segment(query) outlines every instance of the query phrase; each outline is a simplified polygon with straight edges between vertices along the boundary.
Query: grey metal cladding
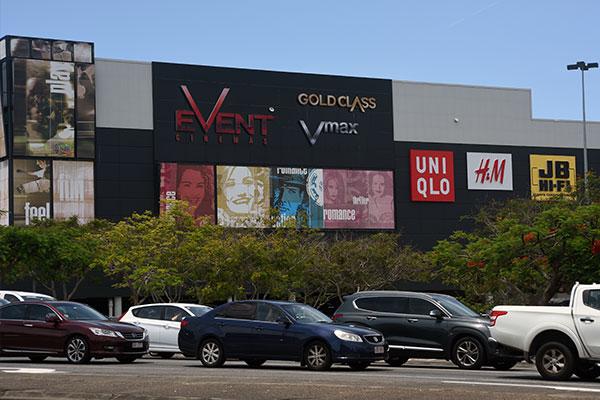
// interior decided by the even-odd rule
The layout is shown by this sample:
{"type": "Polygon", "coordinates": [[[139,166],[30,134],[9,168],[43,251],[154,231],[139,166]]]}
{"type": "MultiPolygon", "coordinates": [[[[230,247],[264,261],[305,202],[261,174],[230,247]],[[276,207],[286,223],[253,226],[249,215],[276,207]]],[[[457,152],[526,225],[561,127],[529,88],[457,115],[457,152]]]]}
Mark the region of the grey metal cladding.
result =
{"type": "MultiPolygon", "coordinates": [[[[568,148],[581,148],[583,145],[581,121],[573,121],[532,119],[531,104],[531,91],[527,89],[500,88],[393,81],[394,134],[394,140],[404,142],[420,142],[499,145],[568,148]]],[[[600,149],[600,122],[588,122],[588,147],[600,149]]]]}
{"type": "Polygon", "coordinates": [[[144,129],[149,130],[153,129],[152,63],[100,59],[96,59],[96,76],[97,126],[104,128],[144,129]]]}

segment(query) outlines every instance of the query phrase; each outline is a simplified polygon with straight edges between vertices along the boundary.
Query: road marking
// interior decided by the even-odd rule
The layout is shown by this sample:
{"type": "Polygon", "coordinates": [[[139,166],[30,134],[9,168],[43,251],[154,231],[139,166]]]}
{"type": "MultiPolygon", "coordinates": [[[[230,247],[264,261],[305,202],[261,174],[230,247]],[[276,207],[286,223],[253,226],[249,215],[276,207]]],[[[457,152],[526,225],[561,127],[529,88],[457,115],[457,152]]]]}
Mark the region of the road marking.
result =
{"type": "Polygon", "coordinates": [[[60,371],[56,371],[55,369],[37,368],[12,368],[10,369],[3,369],[2,372],[9,373],[13,373],[34,374],[42,374],[59,373],[63,373],[60,371]]]}
{"type": "Polygon", "coordinates": [[[600,393],[600,389],[581,387],[557,386],[538,385],[530,384],[503,383],[501,382],[482,382],[460,381],[442,381],[443,383],[454,384],[470,385],[491,386],[498,386],[515,387],[530,388],[547,389],[561,391],[574,391],[585,392],[600,393]]]}

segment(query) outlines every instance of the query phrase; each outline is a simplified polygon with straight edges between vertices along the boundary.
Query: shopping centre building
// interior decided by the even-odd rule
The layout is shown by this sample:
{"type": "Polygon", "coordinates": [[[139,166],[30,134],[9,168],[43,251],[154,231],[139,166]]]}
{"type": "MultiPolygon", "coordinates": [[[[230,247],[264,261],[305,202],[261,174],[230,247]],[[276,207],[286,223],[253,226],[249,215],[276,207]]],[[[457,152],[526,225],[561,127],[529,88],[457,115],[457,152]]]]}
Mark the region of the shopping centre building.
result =
{"type": "MultiPolygon", "coordinates": [[[[583,171],[581,122],[532,119],[531,90],[421,83],[365,78],[251,70],[166,63],[95,59],[93,43],[8,36],[0,40],[0,209],[9,211],[0,217],[1,224],[27,225],[35,218],[65,218],[75,215],[83,222],[96,218],[118,220],[138,211],[161,212],[161,199],[182,199],[190,202],[190,211],[197,217],[206,216],[223,225],[241,227],[258,224],[270,208],[278,209],[281,222],[290,218],[302,219],[311,227],[327,230],[399,231],[407,242],[424,249],[469,223],[460,218],[490,200],[532,195],[541,199],[574,190],[576,175],[583,171]]],[[[600,123],[590,122],[587,126],[590,168],[600,169],[600,123]]],[[[78,293],[78,298],[118,296],[124,292],[90,286],[78,293]]]]}

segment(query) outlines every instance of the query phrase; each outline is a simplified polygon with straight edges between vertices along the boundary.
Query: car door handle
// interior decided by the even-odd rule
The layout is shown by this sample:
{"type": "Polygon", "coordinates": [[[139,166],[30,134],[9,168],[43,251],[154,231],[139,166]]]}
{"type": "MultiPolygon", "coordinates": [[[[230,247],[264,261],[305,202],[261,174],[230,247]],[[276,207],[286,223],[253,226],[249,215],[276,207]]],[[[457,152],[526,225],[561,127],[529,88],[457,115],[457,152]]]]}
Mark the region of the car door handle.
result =
{"type": "Polygon", "coordinates": [[[164,325],[165,330],[166,329],[169,329],[171,327],[168,325],[164,325]]]}
{"type": "Polygon", "coordinates": [[[33,327],[33,324],[25,324],[22,326],[29,327],[33,327]]]}
{"type": "Polygon", "coordinates": [[[263,331],[263,328],[261,327],[256,327],[255,330],[261,332],[259,331],[263,331]]]}
{"type": "Polygon", "coordinates": [[[369,320],[377,320],[377,317],[375,316],[367,316],[366,319],[369,320]]]}
{"type": "Polygon", "coordinates": [[[585,318],[580,318],[580,322],[581,321],[585,323],[593,323],[594,321],[594,319],[587,317],[583,317],[585,318]]]}
{"type": "Polygon", "coordinates": [[[410,318],[406,320],[410,323],[415,323],[419,321],[419,319],[410,318]]]}

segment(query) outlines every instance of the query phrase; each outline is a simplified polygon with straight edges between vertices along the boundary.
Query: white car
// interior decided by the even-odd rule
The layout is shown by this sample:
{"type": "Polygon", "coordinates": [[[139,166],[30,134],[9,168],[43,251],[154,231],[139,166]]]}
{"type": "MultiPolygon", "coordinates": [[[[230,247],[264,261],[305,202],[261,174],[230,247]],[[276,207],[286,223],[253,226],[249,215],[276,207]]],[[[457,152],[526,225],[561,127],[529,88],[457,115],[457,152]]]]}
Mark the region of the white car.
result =
{"type": "Polygon", "coordinates": [[[157,354],[163,358],[170,358],[176,353],[180,352],[178,344],[178,336],[180,328],[180,322],[185,317],[201,316],[213,308],[197,304],[177,303],[158,303],[135,306],[131,307],[128,311],[119,318],[119,321],[131,323],[144,328],[148,331],[149,341],[149,352],[157,354]]]}
{"type": "Polygon", "coordinates": [[[29,300],[29,301],[34,300],[48,301],[57,300],[53,297],[48,295],[38,293],[18,291],[0,291],[0,299],[6,300],[10,302],[17,302],[29,300]]]}

